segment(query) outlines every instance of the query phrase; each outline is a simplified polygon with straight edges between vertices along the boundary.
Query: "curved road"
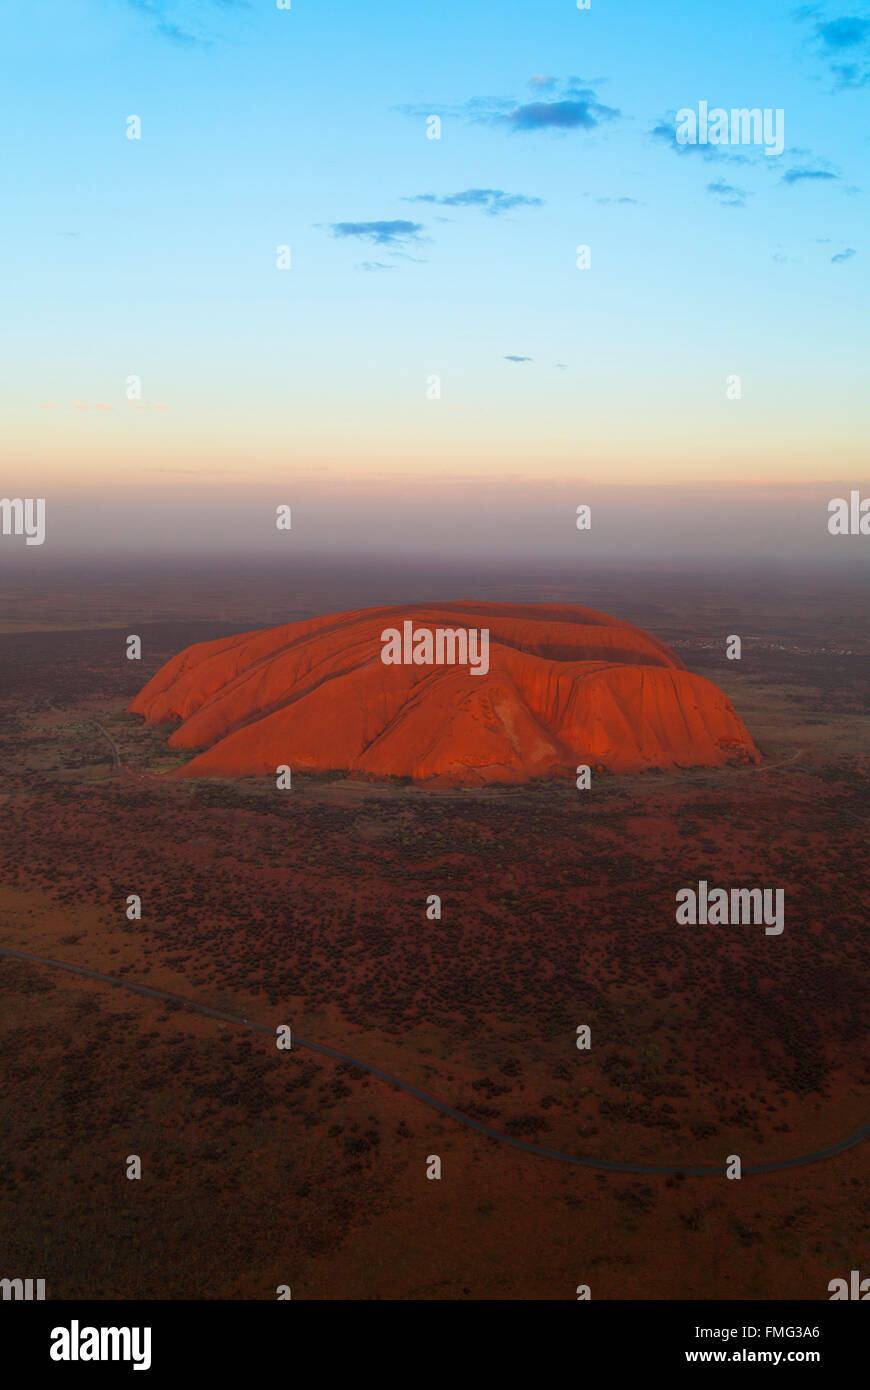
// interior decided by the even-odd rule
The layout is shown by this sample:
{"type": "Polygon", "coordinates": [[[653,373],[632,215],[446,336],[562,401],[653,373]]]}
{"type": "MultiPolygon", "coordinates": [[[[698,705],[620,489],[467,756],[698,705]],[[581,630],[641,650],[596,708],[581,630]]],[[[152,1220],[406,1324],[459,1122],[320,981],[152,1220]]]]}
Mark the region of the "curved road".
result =
{"type": "MultiPolygon", "coordinates": [[[[623,1163],[571,1155],[504,1134],[460,1112],[413,1086],[372,1065],[343,1053],[329,1046],[303,1039],[293,1032],[292,1046],[305,1048],[358,1068],[403,1091],[427,1106],[496,1141],[533,1155],[574,1165],[613,1172],[651,1175],[724,1176],[724,1165],[695,1167],[623,1163]]],[[[181,1005],[200,1014],[251,1029],[275,1037],[274,1028],[188,1000],[174,994],[124,980],[66,962],[36,956],[0,947],[0,955],[39,965],[65,970],[146,996],[181,1005]]],[[[789,1159],[743,1166],[743,1175],[774,1172],[814,1163],[834,1156],[870,1137],[870,1119],[859,1130],[823,1150],[789,1159]]]]}

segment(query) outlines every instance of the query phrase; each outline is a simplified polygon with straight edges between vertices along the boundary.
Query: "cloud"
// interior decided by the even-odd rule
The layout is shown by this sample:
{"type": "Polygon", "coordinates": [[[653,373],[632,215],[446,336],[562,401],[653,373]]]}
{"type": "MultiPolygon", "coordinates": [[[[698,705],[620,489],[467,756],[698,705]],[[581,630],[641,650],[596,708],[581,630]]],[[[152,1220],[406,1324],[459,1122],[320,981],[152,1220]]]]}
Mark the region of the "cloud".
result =
{"type": "Polygon", "coordinates": [[[820,170],[789,169],[783,175],[781,182],[790,185],[803,181],[820,181],[839,180],[839,175],[830,171],[820,170]]]}
{"type": "Polygon", "coordinates": [[[594,86],[577,77],[569,77],[562,80],[542,75],[532,76],[530,84],[537,94],[553,92],[557,99],[527,103],[498,97],[475,97],[459,105],[447,106],[438,103],[407,105],[396,108],[405,114],[424,118],[432,114],[457,116],[472,122],[510,128],[515,131],[558,130],[590,130],[621,115],[620,110],[605,105],[598,100],[594,86]]]}
{"type": "Polygon", "coordinates": [[[870,69],[861,67],[857,64],[831,64],[831,71],[837,82],[838,88],[860,88],[870,85],[870,69]]]}
{"type": "Polygon", "coordinates": [[[174,12],[180,8],[176,0],[126,0],[128,7],[154,20],[154,32],[171,43],[186,48],[208,48],[212,46],[211,39],[205,35],[207,26],[216,9],[229,13],[251,10],[250,0],[188,0],[182,23],[186,26],[192,22],[201,30],[199,34],[177,21],[174,12]]]}
{"type": "Polygon", "coordinates": [[[166,39],[183,47],[210,47],[209,41],[192,34],[172,22],[162,21],[155,26],[156,32],[166,39]]]}
{"type": "Polygon", "coordinates": [[[372,261],[365,261],[358,264],[356,268],[368,272],[374,272],[394,269],[397,267],[382,262],[372,261]]]}
{"type": "Polygon", "coordinates": [[[404,115],[421,119],[428,119],[433,113],[443,117],[453,117],[477,123],[490,124],[507,114],[516,105],[515,101],[494,97],[477,97],[458,104],[431,101],[427,103],[407,103],[398,105],[392,108],[404,115]]]}
{"type": "Polygon", "coordinates": [[[721,205],[732,207],[744,207],[746,197],[751,196],[747,191],[722,181],[716,181],[706,184],[706,190],[717,198],[721,205]]]}
{"type": "Polygon", "coordinates": [[[595,200],[598,205],[640,205],[638,200],[632,197],[624,196],[619,198],[607,197],[599,197],[595,200]]]}
{"type": "Polygon", "coordinates": [[[816,24],[816,34],[824,47],[836,51],[861,46],[870,36],[870,19],[854,16],[845,16],[827,22],[816,24]]]}
{"type": "Polygon", "coordinates": [[[870,86],[870,16],[854,14],[843,15],[830,19],[820,18],[821,11],[819,6],[808,6],[796,12],[795,18],[801,21],[814,20],[812,35],[807,41],[810,48],[825,61],[834,80],[835,90],[870,86]]]}
{"type": "Polygon", "coordinates": [[[127,0],[128,7],[154,20],[154,32],[176,45],[189,48],[210,46],[207,40],[183,28],[168,16],[167,7],[163,0],[127,0]]]}
{"type": "Polygon", "coordinates": [[[741,164],[749,163],[748,155],[732,153],[729,148],[721,144],[679,143],[676,137],[676,112],[665,117],[649,130],[650,137],[665,144],[675,153],[681,156],[689,154],[699,154],[706,162],[715,160],[741,164]]]}
{"type": "Polygon", "coordinates": [[[420,241],[420,235],[424,229],[422,224],[405,220],[390,220],[363,222],[341,222],[328,225],[331,235],[337,238],[357,238],[370,241],[374,244],[388,246],[398,246],[408,242],[420,241]]]}
{"type": "Polygon", "coordinates": [[[505,213],[518,206],[543,206],[543,200],[537,197],[518,194],[510,194],[498,189],[482,189],[478,188],[465,190],[452,195],[418,194],[403,201],[423,202],[453,207],[477,207],[492,217],[505,213]]]}
{"type": "Polygon", "coordinates": [[[853,257],[857,252],[852,248],[846,248],[845,250],[836,254],[831,257],[831,263],[836,264],[842,263],[853,257]]]}
{"type": "Polygon", "coordinates": [[[621,114],[618,109],[608,107],[596,101],[591,94],[579,99],[532,103],[516,107],[506,118],[515,130],[526,131],[551,128],[566,130],[578,129],[589,130],[597,128],[603,121],[615,119],[621,114]]]}
{"type": "Polygon", "coordinates": [[[531,357],[515,355],[504,355],[504,360],[516,363],[524,363],[534,361],[531,357]]]}

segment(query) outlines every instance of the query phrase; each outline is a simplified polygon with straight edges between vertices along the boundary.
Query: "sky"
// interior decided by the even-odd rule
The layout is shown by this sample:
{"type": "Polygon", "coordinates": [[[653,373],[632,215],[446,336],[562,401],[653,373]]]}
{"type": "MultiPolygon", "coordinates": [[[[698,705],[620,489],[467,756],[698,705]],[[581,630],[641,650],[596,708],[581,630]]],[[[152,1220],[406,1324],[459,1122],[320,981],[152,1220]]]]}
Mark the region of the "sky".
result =
{"type": "Polygon", "coordinates": [[[853,5],[792,7],[774,0],[577,2],[332,0],[103,0],[32,0],[0,6],[3,167],[0,493],[47,498],[46,544],[25,554],[146,550],[410,549],[569,554],[580,543],[614,555],[673,553],[866,555],[870,539],[828,536],[826,500],[868,484],[867,303],[870,10],[853,5]],[[758,144],[678,144],[678,113],[702,104],[782,112],[782,153],[758,144]],[[592,531],[578,540],[575,505],[594,501],[592,531]],[[275,506],[292,505],[292,533],[276,534],[275,506]]]}

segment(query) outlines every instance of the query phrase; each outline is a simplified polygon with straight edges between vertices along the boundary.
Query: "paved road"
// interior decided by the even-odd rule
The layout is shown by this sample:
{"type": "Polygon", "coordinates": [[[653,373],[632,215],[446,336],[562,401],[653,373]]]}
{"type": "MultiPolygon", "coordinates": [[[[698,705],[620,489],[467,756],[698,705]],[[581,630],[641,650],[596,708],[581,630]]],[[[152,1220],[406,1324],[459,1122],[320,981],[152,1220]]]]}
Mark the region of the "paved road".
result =
{"type": "MultiPolygon", "coordinates": [[[[533,1155],[573,1165],[614,1172],[650,1175],[724,1176],[724,1163],[714,1167],[633,1164],[567,1154],[504,1134],[460,1112],[413,1086],[372,1065],[325,1045],[304,1039],[293,1031],[292,1040],[294,1048],[305,1048],[361,1069],[410,1095],[423,1104],[496,1141],[533,1155]]],[[[205,1016],[248,1028],[275,1037],[275,1028],[191,1001],[170,993],[98,972],[70,963],[32,955],[0,947],[0,955],[39,965],[68,971],[149,997],[178,1004],[205,1016]]],[[[789,1159],[743,1166],[743,1175],[770,1173],[810,1164],[832,1157],[870,1137],[870,1119],[861,1128],[835,1144],[815,1152],[789,1159]]]]}

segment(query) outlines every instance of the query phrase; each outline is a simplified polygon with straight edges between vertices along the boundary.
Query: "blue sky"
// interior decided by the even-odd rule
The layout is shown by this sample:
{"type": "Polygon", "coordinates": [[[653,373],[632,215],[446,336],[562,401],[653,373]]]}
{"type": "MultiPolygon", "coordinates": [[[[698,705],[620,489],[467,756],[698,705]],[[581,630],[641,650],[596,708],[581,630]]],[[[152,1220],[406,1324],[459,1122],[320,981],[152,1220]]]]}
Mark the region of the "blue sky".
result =
{"type": "Polygon", "coordinates": [[[866,475],[866,300],[870,10],[757,3],[568,3],[420,3],[296,0],[287,12],[267,0],[36,0],[2,9],[4,174],[2,396],[10,425],[6,491],[27,474],[34,486],[161,489],[176,475],[230,489],[250,479],[401,481],[514,477],[634,484],[859,482],[866,475]],[[703,102],[784,110],[785,152],[772,158],[756,147],[678,149],[669,137],[677,110],[703,102]],[[142,376],[142,404],[133,412],[123,386],[131,372],[142,376]],[[591,270],[576,269],[575,247],[591,247],[591,270]],[[276,269],[276,247],[290,245],[292,269],[276,269]],[[728,375],[740,375],[742,399],[726,400],[728,375]],[[441,117],[441,139],[426,139],[428,114],[441,117]],[[126,139],[126,119],[138,115],[142,139],[126,139]],[[441,400],[426,399],[431,375],[440,377],[441,400]]]}

